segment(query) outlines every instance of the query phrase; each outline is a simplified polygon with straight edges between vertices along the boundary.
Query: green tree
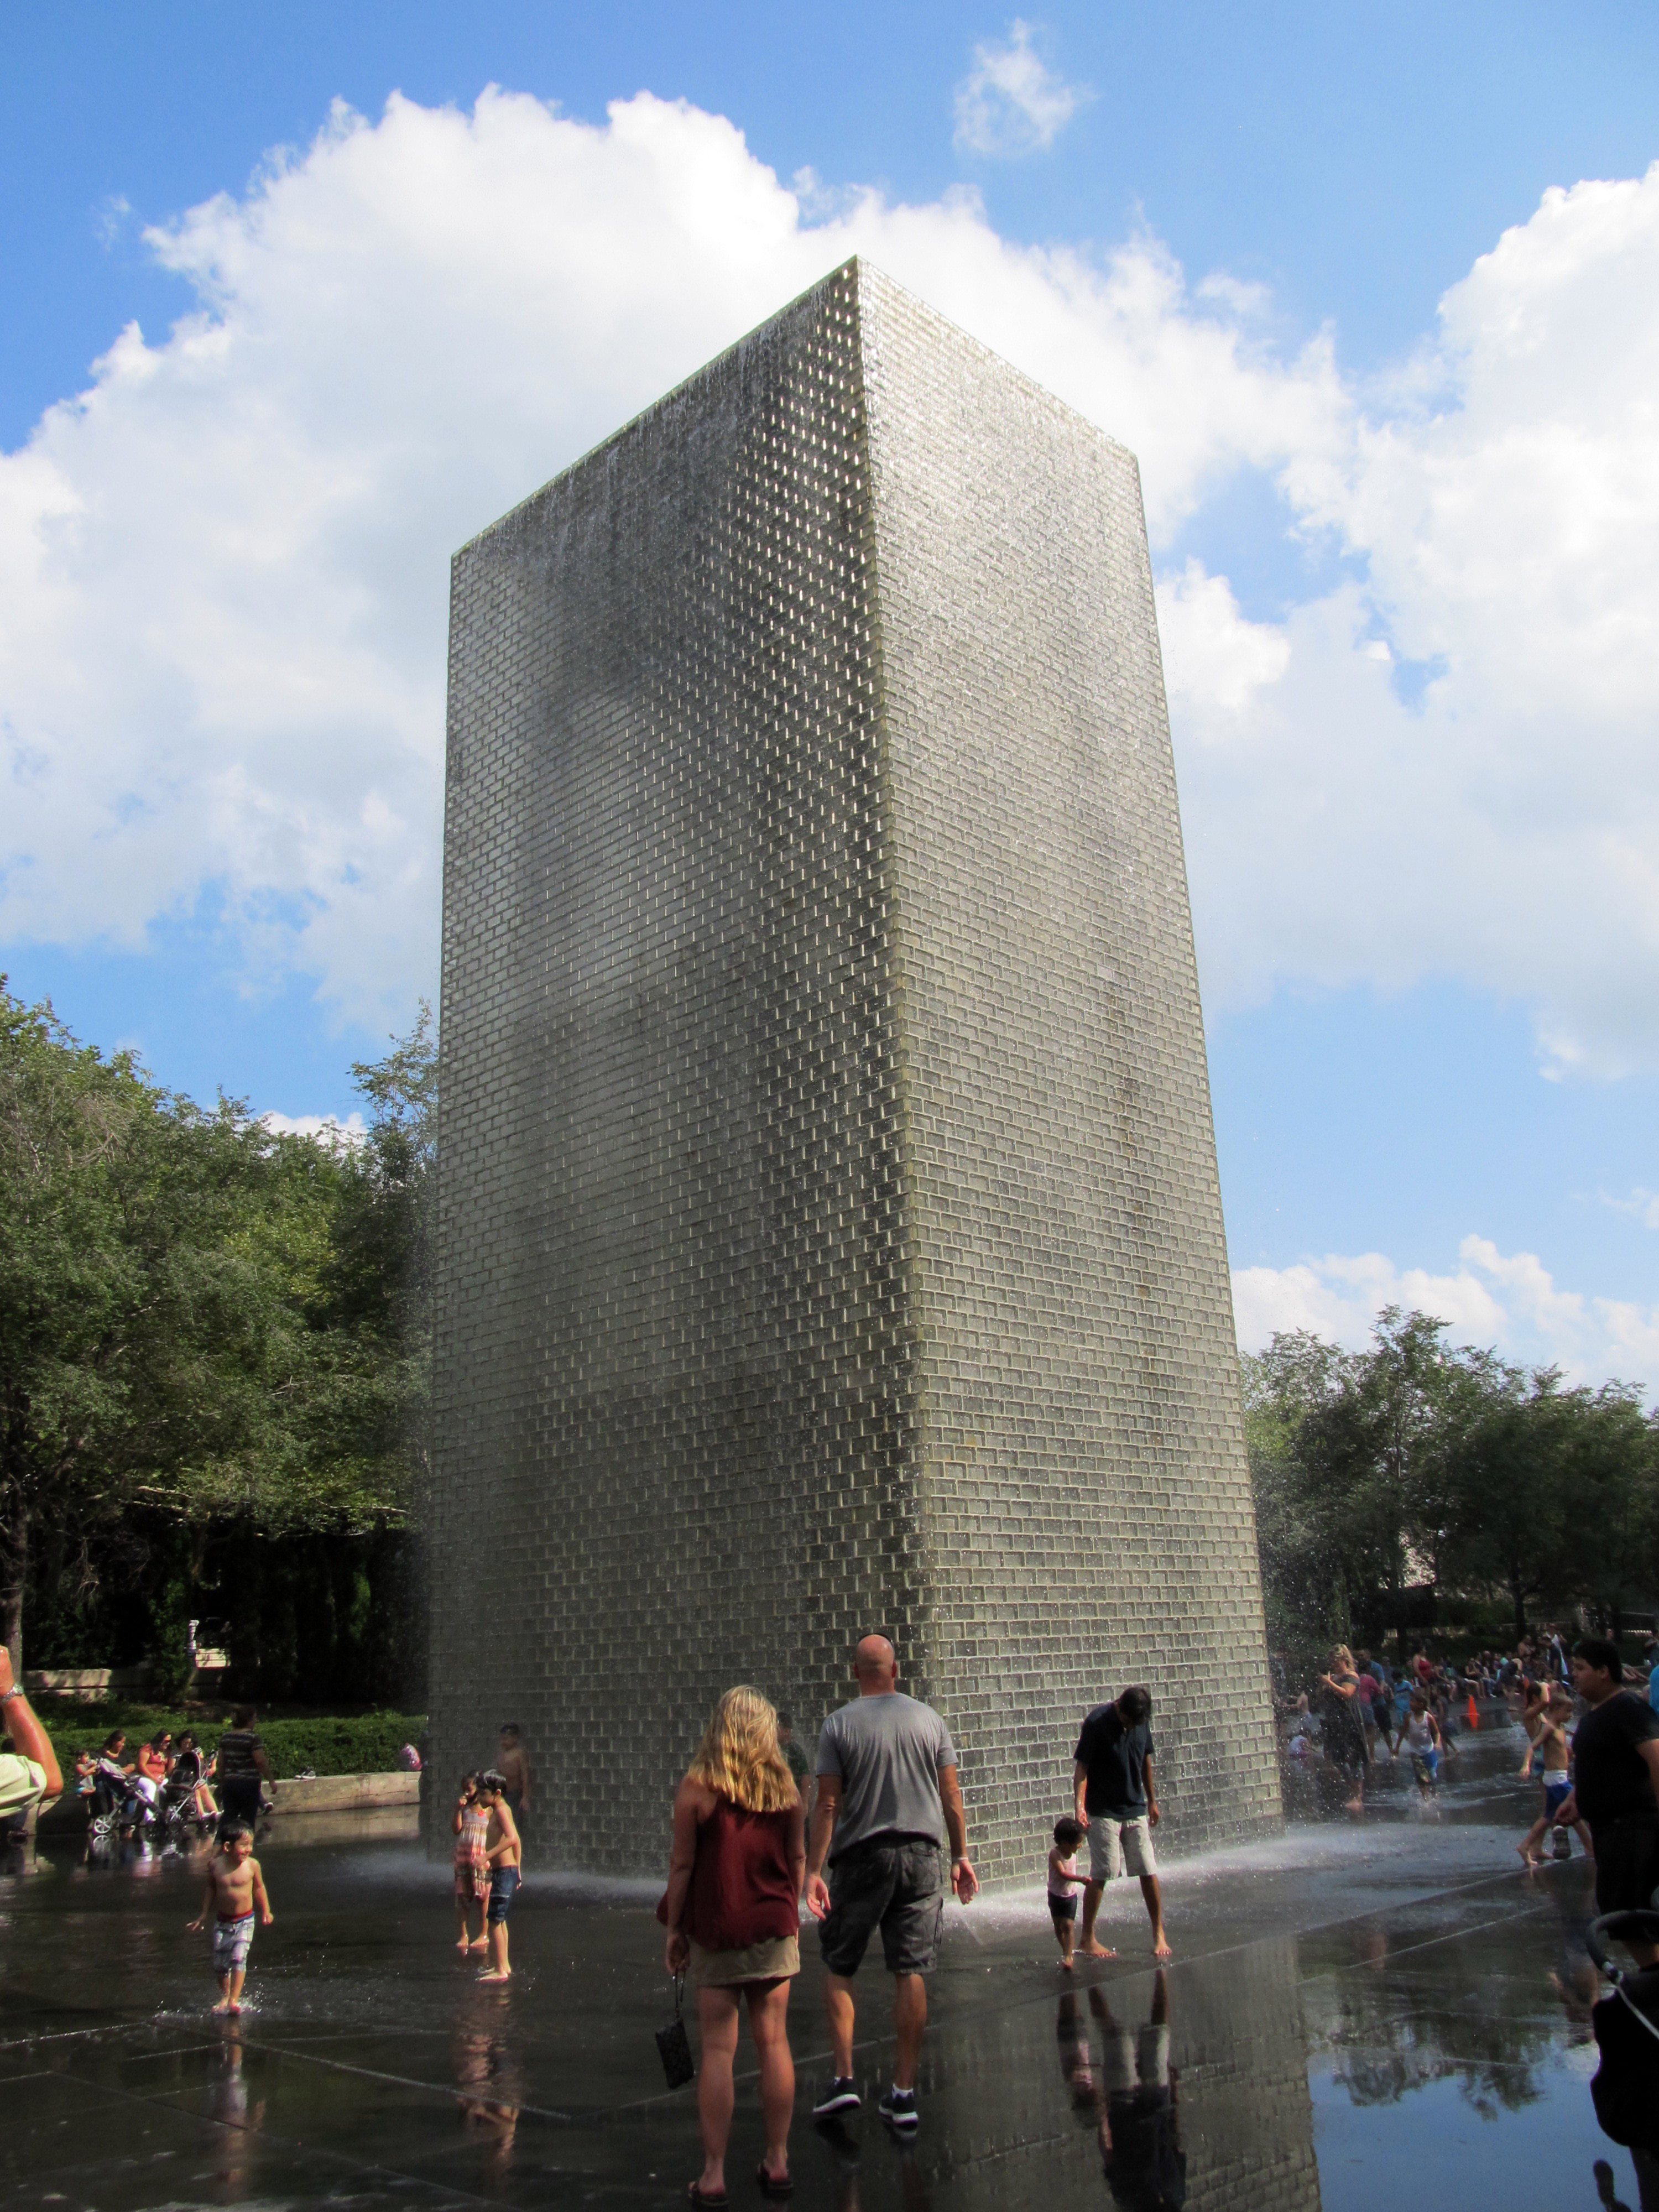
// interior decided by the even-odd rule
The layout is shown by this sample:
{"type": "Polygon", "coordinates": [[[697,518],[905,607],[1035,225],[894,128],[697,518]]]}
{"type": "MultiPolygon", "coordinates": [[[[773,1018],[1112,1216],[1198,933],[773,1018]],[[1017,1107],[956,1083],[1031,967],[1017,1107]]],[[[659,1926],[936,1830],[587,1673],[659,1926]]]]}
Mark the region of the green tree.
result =
{"type": "Polygon", "coordinates": [[[0,1629],[20,1667],[30,1547],[46,1528],[84,1557],[88,1533],[143,1492],[185,1483],[192,1466],[245,1453],[266,1419],[258,1383],[265,1302],[237,1231],[246,1224],[247,1189],[269,1144],[226,1107],[208,1115],[154,1085],[127,1054],[106,1060],[69,1033],[47,1006],[25,1006],[0,984],[0,1629]]]}
{"type": "Polygon", "coordinates": [[[1529,1373],[1489,1352],[1448,1346],[1444,1323],[1392,1308],[1380,1316],[1367,1350],[1351,1353],[1305,1334],[1276,1337],[1267,1352],[1243,1362],[1246,1418],[1270,1630],[1307,1657],[1316,1645],[1406,1629],[1410,1592],[1506,1601],[1518,1638],[1531,1602],[1590,1607],[1615,1633],[1622,1609],[1659,1588],[1659,1427],[1630,1384],[1566,1389],[1553,1369],[1529,1373]]]}
{"type": "Polygon", "coordinates": [[[1307,1334],[1275,1338],[1267,1353],[1246,1364],[1245,1386],[1266,1584],[1280,1606],[1289,1639],[1304,1646],[1405,1629],[1407,1589],[1437,1581],[1448,1527],[1447,1451],[1505,1371],[1492,1354],[1448,1347],[1443,1322],[1391,1307],[1379,1316],[1369,1349],[1351,1354],[1307,1334]]]}
{"type": "Polygon", "coordinates": [[[1289,1647],[1304,1658],[1348,1632],[1348,1623],[1340,1553],[1318,1495],[1309,1484],[1296,1448],[1302,1425],[1345,1389],[1352,1366],[1351,1355],[1307,1331],[1276,1334],[1267,1351],[1242,1359],[1245,1432],[1255,1497],[1256,1526],[1269,1639],[1275,1647],[1289,1647]]]}
{"type": "MultiPolygon", "coordinates": [[[[97,1536],[138,1512],[190,1530],[185,1582],[199,1578],[202,1549],[214,1528],[232,1524],[257,1534],[362,1534],[401,1525],[424,1469],[430,1328],[429,1205],[436,1059],[428,1012],[386,1060],[355,1071],[372,1110],[366,1141],[357,1146],[274,1133],[231,1099],[208,1113],[155,1084],[128,1054],[106,1059],[74,1037],[51,1010],[11,999],[0,984],[0,1627],[20,1667],[31,1552],[40,1544],[89,1572],[97,1536]]],[[[365,1593],[342,1587],[336,1610],[363,1613],[365,1593]]],[[[169,1584],[167,1619],[183,1608],[169,1584]]]]}

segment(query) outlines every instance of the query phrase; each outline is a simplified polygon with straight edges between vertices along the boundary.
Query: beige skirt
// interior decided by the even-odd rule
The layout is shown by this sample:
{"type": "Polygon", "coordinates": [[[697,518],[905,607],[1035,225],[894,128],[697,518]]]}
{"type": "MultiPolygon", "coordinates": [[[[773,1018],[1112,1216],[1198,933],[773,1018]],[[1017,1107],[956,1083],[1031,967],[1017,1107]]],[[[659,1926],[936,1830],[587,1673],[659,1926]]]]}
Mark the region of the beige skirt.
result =
{"type": "Polygon", "coordinates": [[[800,1970],[799,1936],[793,1936],[767,1939],[738,1949],[709,1950],[690,1938],[690,1957],[687,1972],[688,1985],[692,1988],[731,1986],[750,1982],[770,1981],[797,1976],[800,1970]]]}

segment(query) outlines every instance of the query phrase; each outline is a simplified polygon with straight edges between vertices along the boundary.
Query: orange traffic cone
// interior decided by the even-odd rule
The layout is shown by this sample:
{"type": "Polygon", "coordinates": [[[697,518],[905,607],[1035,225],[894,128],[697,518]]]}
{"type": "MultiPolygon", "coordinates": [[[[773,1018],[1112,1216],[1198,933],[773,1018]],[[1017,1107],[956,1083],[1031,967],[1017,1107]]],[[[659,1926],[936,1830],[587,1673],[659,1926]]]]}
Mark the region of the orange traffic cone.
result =
{"type": "Polygon", "coordinates": [[[1471,1691],[1468,1702],[1468,1723],[1471,1731],[1478,1730],[1479,1723],[1476,1699],[1474,1694],[1471,1691]]]}

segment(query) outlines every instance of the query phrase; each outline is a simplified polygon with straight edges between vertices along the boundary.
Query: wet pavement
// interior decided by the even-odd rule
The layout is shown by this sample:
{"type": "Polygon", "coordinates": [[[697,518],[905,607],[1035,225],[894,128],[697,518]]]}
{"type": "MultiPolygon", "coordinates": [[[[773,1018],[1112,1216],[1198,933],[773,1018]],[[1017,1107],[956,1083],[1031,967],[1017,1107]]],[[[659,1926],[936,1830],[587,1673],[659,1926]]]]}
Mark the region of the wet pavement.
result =
{"type": "MultiPolygon", "coordinates": [[[[1623,2202],[1638,2203],[1629,2156],[1600,2136],[1589,2103],[1589,1871],[1579,1859],[1526,1875],[1513,1850],[1534,1800],[1511,1777],[1520,1737],[1489,1731],[1468,1744],[1435,1806],[1422,1807],[1405,1775],[1382,1767],[1363,1819],[1321,1813],[1315,1775],[1291,1774],[1292,1825],[1282,1840],[1171,1864],[1165,1892],[1175,1962],[1159,1988],[1136,1887],[1109,1893],[1102,1932],[1122,1957],[1060,1974],[1039,1890],[951,1908],[920,2086],[923,2120],[915,2141],[895,2142],[873,2111],[890,2063],[885,1976],[866,1968],[858,2060],[866,2107],[838,2129],[815,2130],[805,2111],[828,2073],[814,1943],[790,2010],[801,2094],[793,2148],[800,2212],[917,2212],[1151,2201],[1128,2192],[1137,2158],[1183,2184],[1188,2207],[1292,2212],[1596,2207],[1593,2161],[1606,2159],[1623,2202]],[[1165,2052],[1174,2103],[1127,2094],[1158,2079],[1165,2052]]],[[[272,1832],[258,1845],[277,1921],[256,1938],[242,2020],[217,2022],[204,1939],[185,1934],[200,1886],[179,1858],[94,1868],[44,1852],[33,1871],[0,1881],[0,2203],[93,2212],[173,2212],[186,2206],[669,2206],[699,2166],[693,2089],[665,2094],[652,2034],[672,2015],[649,1885],[606,1891],[533,1875],[514,1911],[513,1984],[482,1989],[454,1953],[447,1876],[380,1825],[272,1832]]],[[[759,2118],[745,2034],[729,2172],[732,2203],[758,2203],[759,2118]]]]}

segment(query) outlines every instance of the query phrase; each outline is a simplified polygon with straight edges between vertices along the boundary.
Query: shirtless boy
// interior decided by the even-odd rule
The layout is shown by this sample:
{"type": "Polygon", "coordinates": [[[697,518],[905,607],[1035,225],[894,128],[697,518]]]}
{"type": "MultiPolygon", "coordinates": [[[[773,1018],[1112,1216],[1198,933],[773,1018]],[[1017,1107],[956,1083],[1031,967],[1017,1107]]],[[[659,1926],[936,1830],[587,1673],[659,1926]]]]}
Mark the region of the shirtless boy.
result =
{"type": "MultiPolygon", "coordinates": [[[[1571,1700],[1568,1694],[1552,1685],[1540,1710],[1530,1744],[1528,1766],[1533,1754],[1541,1753],[1542,1812],[1516,1850],[1528,1869],[1540,1863],[1538,1846],[1571,1791],[1571,1747],[1565,1726],[1571,1715],[1571,1700]]],[[[1588,1825],[1581,1820],[1574,1824],[1588,1858],[1594,1859],[1593,1844],[1588,1825]]]]}
{"type": "Polygon", "coordinates": [[[1401,1734],[1401,1741],[1411,1759],[1414,1778],[1421,1797],[1426,1800],[1437,1790],[1440,1756],[1448,1747],[1436,1716],[1429,1710],[1428,1698],[1421,1690],[1412,1693],[1408,1713],[1401,1734]]]}
{"type": "Polygon", "coordinates": [[[507,1780],[499,1770],[489,1770],[479,1778],[475,1802],[489,1813],[485,1840],[485,1857],[491,1873],[487,1918],[489,1965],[478,1979],[486,1983],[505,1983],[510,1977],[507,1921],[521,1876],[521,1852],[520,1838],[507,1798],[507,1780]]]}
{"type": "Polygon", "coordinates": [[[256,1907],[263,1925],[269,1927],[274,1921],[259,1865],[252,1855],[253,1838],[248,1828],[240,1821],[229,1820],[222,1828],[217,1847],[207,1862],[205,1889],[201,1913],[187,1927],[195,1933],[204,1929],[210,1911],[214,1911],[213,1961],[222,1994],[213,2009],[217,2014],[239,2015],[256,1907]]]}

